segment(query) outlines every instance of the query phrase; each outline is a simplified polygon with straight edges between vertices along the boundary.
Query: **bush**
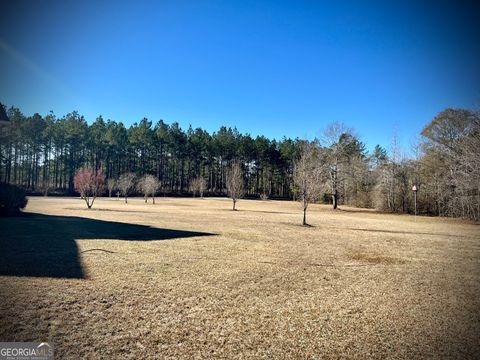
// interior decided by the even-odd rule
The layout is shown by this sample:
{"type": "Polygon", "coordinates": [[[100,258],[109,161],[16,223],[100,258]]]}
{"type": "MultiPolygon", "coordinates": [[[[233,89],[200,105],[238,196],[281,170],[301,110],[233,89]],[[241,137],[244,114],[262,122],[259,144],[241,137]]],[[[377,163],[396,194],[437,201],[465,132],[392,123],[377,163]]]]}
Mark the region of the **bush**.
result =
{"type": "Polygon", "coordinates": [[[18,215],[21,209],[25,208],[27,204],[27,200],[25,191],[16,186],[1,182],[0,183],[0,216],[9,216],[18,215]]]}

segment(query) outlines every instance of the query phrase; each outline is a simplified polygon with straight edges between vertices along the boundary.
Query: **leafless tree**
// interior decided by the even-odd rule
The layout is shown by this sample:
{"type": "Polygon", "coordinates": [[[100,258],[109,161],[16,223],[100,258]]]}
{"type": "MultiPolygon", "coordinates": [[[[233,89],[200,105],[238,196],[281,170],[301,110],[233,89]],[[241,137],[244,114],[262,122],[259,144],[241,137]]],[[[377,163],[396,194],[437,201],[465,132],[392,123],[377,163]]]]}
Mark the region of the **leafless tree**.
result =
{"type": "Polygon", "coordinates": [[[352,155],[346,164],[345,180],[343,186],[344,199],[345,203],[360,207],[372,207],[372,195],[375,184],[374,180],[370,171],[368,161],[361,156],[357,155],[352,155]]]}
{"type": "MultiPolygon", "coordinates": [[[[411,189],[414,184],[418,187],[422,187],[417,175],[419,171],[414,160],[409,159],[400,145],[396,131],[392,135],[390,150],[388,156],[376,168],[374,173],[376,178],[376,187],[374,204],[377,209],[382,211],[397,212],[409,212],[413,207],[413,194],[411,189]]],[[[418,145],[414,150],[418,152],[418,145]]]]}
{"type": "Polygon", "coordinates": [[[303,226],[307,225],[306,216],[307,209],[309,204],[318,200],[321,196],[323,187],[322,174],[322,166],[319,145],[315,142],[311,143],[304,141],[300,146],[300,152],[299,157],[295,163],[294,170],[294,180],[297,191],[298,199],[301,201],[303,210],[303,226]]]}
{"type": "Polygon", "coordinates": [[[204,178],[200,176],[192,180],[191,184],[191,188],[193,195],[194,198],[197,192],[198,192],[201,198],[203,198],[203,194],[206,188],[207,183],[206,182],[205,178],[204,178]]]}
{"type": "Polygon", "coordinates": [[[145,203],[149,202],[148,201],[148,196],[152,196],[153,202],[154,205],[155,203],[155,196],[157,192],[160,187],[160,182],[155,176],[151,175],[145,175],[145,176],[141,178],[138,182],[137,187],[144,195],[145,203]]]}
{"type": "Polygon", "coordinates": [[[112,195],[113,190],[116,188],[117,184],[117,180],[113,178],[109,178],[107,181],[107,186],[109,194],[109,197],[113,196],[112,195]]]}
{"type": "Polygon", "coordinates": [[[387,159],[378,166],[377,171],[377,180],[375,206],[378,210],[394,212],[397,211],[398,197],[398,177],[401,166],[401,150],[398,141],[398,135],[394,130],[391,140],[390,151],[387,159]]]}
{"type": "Polygon", "coordinates": [[[236,202],[244,196],[245,192],[243,173],[240,162],[236,160],[230,167],[227,171],[227,191],[228,195],[232,198],[233,202],[233,208],[232,210],[236,211],[236,202]]]}
{"type": "Polygon", "coordinates": [[[92,207],[95,200],[97,196],[101,195],[104,188],[104,183],[105,179],[101,172],[95,173],[92,169],[83,168],[76,171],[74,178],[74,186],[76,191],[80,193],[81,198],[85,200],[88,210],[92,207]]]}
{"type": "Polygon", "coordinates": [[[153,204],[155,204],[155,199],[157,191],[158,193],[162,188],[162,184],[160,180],[158,178],[154,177],[154,181],[152,187],[151,186],[152,191],[151,193],[153,204]]]}
{"type": "Polygon", "coordinates": [[[425,143],[425,155],[421,162],[428,158],[431,164],[435,164],[435,168],[444,169],[436,176],[426,173],[425,183],[430,190],[435,190],[433,196],[437,205],[437,214],[442,215],[460,217],[467,217],[476,220],[480,219],[480,165],[479,155],[480,145],[480,114],[474,111],[459,109],[447,109],[439,113],[423,130],[421,134],[429,140],[425,143]]]}
{"type": "Polygon", "coordinates": [[[120,191],[125,198],[125,203],[129,202],[127,200],[128,196],[135,186],[136,175],[130,172],[129,173],[125,173],[120,176],[117,183],[117,186],[120,191]]]}
{"type": "Polygon", "coordinates": [[[348,160],[348,156],[347,152],[352,139],[355,139],[352,129],[348,128],[342,123],[335,122],[330,124],[329,124],[323,132],[322,141],[325,146],[325,150],[322,155],[322,161],[328,165],[328,171],[333,209],[337,208],[339,200],[339,191],[344,180],[346,169],[346,161],[348,160]]]}

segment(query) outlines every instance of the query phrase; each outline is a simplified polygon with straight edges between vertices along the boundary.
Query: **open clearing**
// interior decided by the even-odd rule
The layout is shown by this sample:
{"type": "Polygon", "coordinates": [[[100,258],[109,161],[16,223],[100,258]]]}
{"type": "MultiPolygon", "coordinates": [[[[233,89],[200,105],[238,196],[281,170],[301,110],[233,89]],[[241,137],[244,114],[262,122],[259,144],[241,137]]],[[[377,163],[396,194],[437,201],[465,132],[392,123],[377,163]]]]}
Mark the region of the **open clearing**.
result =
{"type": "Polygon", "coordinates": [[[300,227],[302,215],[298,203],[282,201],[239,201],[237,212],[230,211],[231,201],[224,199],[157,198],[157,205],[144,204],[142,199],[129,199],[128,204],[113,198],[97,199],[92,210],[87,210],[83,201],[75,198],[30,198],[25,217],[0,219],[0,241],[2,258],[0,268],[0,341],[50,341],[55,347],[57,358],[350,358],[476,358],[480,352],[480,225],[455,220],[407,216],[380,214],[371,211],[344,207],[336,213],[326,206],[311,205],[307,217],[312,227],[300,227]]]}

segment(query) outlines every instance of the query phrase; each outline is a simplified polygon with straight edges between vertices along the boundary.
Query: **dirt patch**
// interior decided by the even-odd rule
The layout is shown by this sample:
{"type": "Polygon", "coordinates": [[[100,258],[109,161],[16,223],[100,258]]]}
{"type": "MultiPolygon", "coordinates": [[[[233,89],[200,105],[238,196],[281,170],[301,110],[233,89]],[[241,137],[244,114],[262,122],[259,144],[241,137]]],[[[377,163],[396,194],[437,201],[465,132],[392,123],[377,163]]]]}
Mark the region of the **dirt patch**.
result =
{"type": "Polygon", "coordinates": [[[360,251],[350,251],[347,255],[350,259],[358,261],[367,262],[373,264],[383,264],[388,265],[405,264],[407,261],[404,259],[394,257],[374,252],[369,253],[360,251]]]}

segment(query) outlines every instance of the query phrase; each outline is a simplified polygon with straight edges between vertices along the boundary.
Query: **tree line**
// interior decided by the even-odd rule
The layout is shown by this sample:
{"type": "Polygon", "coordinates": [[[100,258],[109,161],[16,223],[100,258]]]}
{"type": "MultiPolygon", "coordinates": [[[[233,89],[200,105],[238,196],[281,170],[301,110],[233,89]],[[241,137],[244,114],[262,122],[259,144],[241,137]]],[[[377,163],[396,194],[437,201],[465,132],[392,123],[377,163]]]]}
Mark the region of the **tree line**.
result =
{"type": "Polygon", "coordinates": [[[124,174],[131,174],[140,180],[151,174],[149,184],[158,179],[158,191],[167,194],[187,194],[226,195],[229,188],[228,175],[234,164],[240,164],[243,179],[242,194],[248,197],[298,199],[304,201],[306,194],[303,181],[315,181],[306,203],[316,201],[331,203],[333,208],[343,204],[374,208],[385,211],[410,213],[414,211],[412,185],[418,187],[417,206],[419,213],[480,219],[480,117],[478,112],[462,109],[447,109],[439,113],[422,131],[422,141],[415,145],[414,156],[405,156],[394,140],[389,151],[377,145],[371,153],[351,128],[334,122],[325,128],[319,139],[308,141],[283,137],[280,141],[241,133],[235,128],[223,127],[211,134],[201,128],[183,130],[178,123],[169,124],[162,120],[155,123],[145,118],[127,128],[123,123],[104,119],[100,115],[91,125],[76,111],[58,118],[55,114],[25,116],[18,108],[10,107],[7,112],[11,124],[0,127],[0,181],[17,185],[30,192],[69,194],[75,194],[74,177],[79,169],[86,168],[105,176],[110,193],[124,174]]]}

